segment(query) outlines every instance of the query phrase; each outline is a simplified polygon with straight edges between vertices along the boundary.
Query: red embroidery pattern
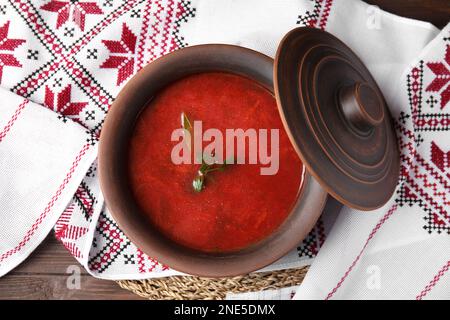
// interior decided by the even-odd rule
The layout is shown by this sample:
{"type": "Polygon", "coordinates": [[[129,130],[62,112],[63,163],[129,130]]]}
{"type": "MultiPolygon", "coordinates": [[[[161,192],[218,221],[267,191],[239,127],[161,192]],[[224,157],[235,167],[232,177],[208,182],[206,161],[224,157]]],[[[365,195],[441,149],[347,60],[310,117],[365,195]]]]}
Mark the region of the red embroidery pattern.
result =
{"type": "Polygon", "coordinates": [[[302,258],[313,258],[317,255],[325,240],[325,233],[324,224],[322,220],[323,219],[319,219],[313,229],[301,244],[297,248],[298,255],[302,258]]]}
{"type": "Polygon", "coordinates": [[[450,270],[450,259],[439,271],[433,278],[425,288],[417,295],[416,300],[421,300],[426,297],[441,279],[444,275],[444,274],[450,270]]]}
{"type": "Polygon", "coordinates": [[[79,226],[79,221],[70,221],[75,211],[75,207],[79,208],[84,215],[87,222],[93,214],[95,198],[91,194],[89,189],[83,181],[75,193],[74,200],[65,210],[57,222],[54,229],[56,238],[61,241],[72,255],[78,258],[84,258],[78,246],[84,242],[79,243],[78,240],[88,232],[88,227],[79,226]]]}
{"type": "Polygon", "coordinates": [[[0,133],[0,142],[2,142],[4,138],[18,118],[20,114],[25,107],[28,103],[29,101],[25,99],[18,107],[14,113],[11,118],[0,133]]]}
{"type": "MultiPolygon", "coordinates": [[[[440,148],[439,148],[437,144],[433,141],[431,144],[431,159],[434,164],[443,172],[447,172],[445,171],[450,168],[450,151],[445,152],[440,148]]],[[[450,178],[450,173],[446,173],[447,177],[450,178]]]]}
{"type": "Polygon", "coordinates": [[[331,299],[337,291],[342,285],[359,260],[366,249],[370,242],[381,227],[392,215],[397,209],[399,205],[394,204],[388,211],[379,221],[376,225],[372,230],[360,252],[347,270],[334,288],[327,294],[326,300],[331,299]]]}
{"type": "Polygon", "coordinates": [[[55,97],[55,93],[46,85],[45,92],[45,105],[49,108],[56,112],[75,119],[79,118],[80,113],[87,104],[87,102],[71,102],[71,85],[67,85],[63,90],[56,94],[56,100],[55,97]]]}
{"type": "Polygon", "coordinates": [[[101,213],[99,219],[97,226],[97,232],[105,239],[107,239],[107,244],[101,248],[99,252],[90,258],[88,263],[90,268],[94,271],[98,272],[102,272],[106,270],[123,252],[131,243],[123,234],[121,230],[118,227],[116,223],[109,218],[103,213],[101,213]]]}
{"type": "Polygon", "coordinates": [[[144,65],[144,50],[146,42],[147,35],[150,23],[150,17],[152,16],[150,12],[152,6],[154,2],[147,1],[144,10],[141,31],[139,37],[139,41],[137,53],[137,70],[140,70],[144,65]]]}
{"type": "Polygon", "coordinates": [[[95,198],[92,196],[91,192],[88,187],[83,181],[77,190],[74,196],[75,203],[80,207],[83,213],[86,220],[90,220],[88,219],[93,215],[94,211],[95,198]]]}
{"type": "MultiPolygon", "coordinates": [[[[36,29],[41,42],[51,46],[50,51],[55,57],[41,69],[29,76],[23,81],[12,88],[13,91],[22,96],[29,97],[46,81],[58,70],[62,67],[67,67],[67,73],[73,75],[73,80],[81,87],[85,86],[84,81],[85,83],[88,73],[84,71],[80,72],[80,68],[77,68],[77,64],[73,62],[73,57],[96,36],[113,22],[139,3],[139,0],[126,1],[112,13],[87,32],[78,40],[74,44],[71,48],[65,50],[60,41],[42,22],[42,18],[34,11],[30,4],[23,0],[15,0],[14,5],[17,11],[20,11],[26,18],[31,28],[36,29]]],[[[112,98],[104,92],[106,91],[91,80],[89,86],[97,92],[93,97],[99,99],[93,101],[103,105],[105,100],[108,101],[107,107],[112,103],[112,98]]]]}
{"type": "Polygon", "coordinates": [[[450,190],[450,183],[442,173],[435,170],[433,166],[429,163],[418,153],[413,150],[413,140],[407,140],[413,138],[413,133],[402,126],[400,131],[403,135],[399,135],[399,143],[402,148],[410,151],[412,158],[402,154],[401,161],[402,159],[401,174],[402,178],[405,182],[398,194],[398,203],[401,205],[406,204],[412,205],[416,203],[420,203],[420,205],[432,210],[434,221],[438,221],[436,214],[442,218],[450,220],[447,212],[444,206],[450,205],[446,190],[450,190]],[[441,206],[438,201],[443,204],[441,206]]]}
{"type": "Polygon", "coordinates": [[[319,20],[319,24],[315,26],[323,30],[325,30],[325,29],[328,19],[331,9],[333,0],[322,0],[323,6],[322,14],[319,20]]]}
{"type": "MultiPolygon", "coordinates": [[[[450,235],[450,214],[448,209],[450,205],[448,194],[450,190],[449,151],[442,150],[435,141],[430,141],[430,157],[428,162],[422,155],[414,153],[413,158],[414,162],[409,163],[402,173],[407,182],[400,191],[398,201],[399,205],[407,204],[411,206],[418,204],[426,214],[424,218],[427,223],[423,228],[430,233],[435,232],[439,233],[446,232],[450,235]]],[[[436,77],[432,80],[425,90],[423,89],[424,75],[424,61],[420,61],[416,67],[412,68],[411,72],[407,77],[407,85],[411,110],[411,119],[418,138],[422,132],[441,132],[450,130],[450,114],[442,113],[442,102],[437,112],[424,112],[423,108],[427,107],[431,110],[440,102],[432,95],[425,97],[425,92],[436,92],[429,90],[430,86],[435,87],[439,84],[445,87],[436,77]]],[[[403,127],[400,146],[408,145],[411,150],[420,145],[421,141],[415,138],[413,132],[403,127]],[[410,139],[410,142],[401,140],[410,139]]],[[[426,64],[435,76],[440,63],[432,62],[426,64]]],[[[399,119],[400,128],[409,116],[404,114],[399,119]]],[[[448,58],[449,46],[446,46],[446,61],[448,58]]]]}
{"type": "Polygon", "coordinates": [[[150,29],[151,30],[149,38],[150,38],[149,46],[147,50],[150,54],[150,62],[159,57],[176,49],[176,46],[173,40],[169,40],[170,36],[170,27],[178,17],[172,13],[176,10],[180,8],[175,8],[175,0],[170,0],[166,3],[160,0],[155,3],[156,9],[154,23],[151,24],[150,29]]]}
{"type": "Polygon", "coordinates": [[[441,100],[440,106],[442,110],[450,100],[450,65],[450,45],[447,45],[445,56],[443,62],[431,62],[427,63],[428,68],[434,73],[435,79],[427,86],[426,91],[429,92],[440,92],[441,100]]]}
{"type": "Polygon", "coordinates": [[[72,15],[72,20],[83,32],[85,27],[85,16],[89,14],[98,15],[103,13],[100,7],[94,2],[69,1],[65,1],[51,0],[51,1],[41,6],[41,9],[47,11],[57,13],[57,21],[56,28],[58,29],[69,20],[70,15],[72,15]]]}
{"type": "Polygon", "coordinates": [[[64,225],[60,225],[55,227],[59,230],[55,232],[56,238],[60,240],[73,256],[77,258],[82,258],[82,255],[75,241],[84,235],[85,235],[88,230],[88,228],[76,226],[66,224],[64,225]]]}
{"type": "Polygon", "coordinates": [[[143,253],[142,250],[138,249],[137,250],[137,255],[138,269],[140,273],[144,273],[151,272],[160,264],[155,260],[150,258],[143,253]],[[146,264],[146,260],[147,261],[151,264],[147,267],[146,264]]]}
{"type": "Polygon", "coordinates": [[[22,39],[14,39],[8,38],[8,36],[10,21],[7,21],[4,25],[0,27],[0,81],[1,83],[3,72],[3,68],[7,66],[12,67],[22,67],[22,65],[15,57],[12,53],[20,45],[26,41],[22,39]]]}
{"type": "Polygon", "coordinates": [[[297,24],[303,25],[320,29],[325,30],[331,10],[333,4],[333,0],[314,0],[314,7],[312,11],[306,11],[306,13],[298,16],[297,24]]]}
{"type": "Polygon", "coordinates": [[[64,211],[61,215],[56,224],[54,230],[55,230],[55,234],[58,238],[58,235],[62,234],[64,228],[69,224],[71,215],[72,215],[74,207],[74,204],[70,204],[64,211]]]}
{"type": "Polygon", "coordinates": [[[116,83],[119,85],[121,84],[134,73],[135,53],[136,42],[137,38],[125,23],[123,23],[122,27],[121,40],[103,40],[104,45],[107,47],[111,54],[108,58],[99,68],[111,68],[118,69],[118,74],[116,83]]]}

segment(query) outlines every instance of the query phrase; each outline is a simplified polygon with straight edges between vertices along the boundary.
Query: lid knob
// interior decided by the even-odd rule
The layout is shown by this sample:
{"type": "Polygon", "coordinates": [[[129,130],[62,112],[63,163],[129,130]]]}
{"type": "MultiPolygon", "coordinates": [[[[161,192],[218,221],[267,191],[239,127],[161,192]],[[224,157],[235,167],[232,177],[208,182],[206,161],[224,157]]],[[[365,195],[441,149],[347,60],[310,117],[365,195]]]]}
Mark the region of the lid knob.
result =
{"type": "Polygon", "coordinates": [[[338,95],[339,103],[343,112],[344,116],[349,123],[359,131],[363,133],[367,133],[374,127],[383,123],[384,115],[383,100],[375,90],[371,86],[366,83],[358,82],[352,85],[348,85],[340,88],[338,95]]]}

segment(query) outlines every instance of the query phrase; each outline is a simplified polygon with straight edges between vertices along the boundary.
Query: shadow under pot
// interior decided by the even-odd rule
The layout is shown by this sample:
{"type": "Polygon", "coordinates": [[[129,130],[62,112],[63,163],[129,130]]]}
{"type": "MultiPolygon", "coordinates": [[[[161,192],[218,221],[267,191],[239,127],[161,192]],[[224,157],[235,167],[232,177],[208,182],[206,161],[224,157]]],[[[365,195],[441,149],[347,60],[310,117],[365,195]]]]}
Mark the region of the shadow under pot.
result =
{"type": "Polygon", "coordinates": [[[213,277],[241,275],[260,269],[274,262],[296,247],[309,233],[322,213],[328,193],[344,205],[367,211],[381,207],[390,199],[397,183],[399,172],[399,156],[393,124],[384,99],[375,81],[361,61],[345,44],[327,32],[308,28],[297,28],[288,33],[280,43],[275,60],[252,50],[236,46],[213,44],[183,48],[154,61],[137,73],[121,91],[110,110],[100,137],[99,168],[100,181],[107,207],[123,231],[143,252],[175,270],[194,275],[213,277]],[[239,138],[244,142],[239,149],[239,138]]]}

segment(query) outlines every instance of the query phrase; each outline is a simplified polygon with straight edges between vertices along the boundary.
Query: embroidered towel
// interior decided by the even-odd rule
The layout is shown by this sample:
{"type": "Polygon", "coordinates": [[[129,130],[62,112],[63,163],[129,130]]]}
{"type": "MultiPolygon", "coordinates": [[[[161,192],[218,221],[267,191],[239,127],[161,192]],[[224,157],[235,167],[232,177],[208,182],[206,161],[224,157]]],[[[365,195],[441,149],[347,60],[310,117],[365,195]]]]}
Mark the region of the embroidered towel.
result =
{"type": "MultiPolygon", "coordinates": [[[[428,24],[394,16],[357,0],[285,0],[281,1],[257,0],[219,0],[93,1],[85,0],[76,2],[47,0],[40,1],[10,0],[0,6],[0,32],[1,50],[6,50],[9,58],[3,58],[1,86],[21,96],[43,105],[61,114],[86,127],[95,135],[99,134],[106,113],[114,98],[129,78],[147,63],[166,53],[188,45],[213,42],[235,44],[251,48],[273,56],[283,35],[292,28],[303,25],[324,29],[336,35],[353,48],[371,70],[393,109],[408,113],[409,105],[399,105],[399,93],[393,85],[409,65],[438,33],[437,29],[428,24]],[[350,11],[353,19],[347,19],[350,11]]],[[[61,215],[55,226],[56,235],[78,260],[95,276],[110,279],[133,279],[176,274],[144,254],[127,239],[104,207],[96,176],[95,162],[75,192],[67,191],[64,195],[74,196],[66,208],[55,215],[61,215]]],[[[269,268],[274,269],[299,266],[309,263],[325,240],[325,236],[334,221],[334,214],[325,214],[311,234],[296,250],[269,268]]],[[[11,259],[10,265],[0,265],[0,269],[4,274],[24,259],[11,259]]],[[[29,124],[38,129],[46,124],[34,122],[29,124]]],[[[431,132],[425,130],[419,139],[424,139],[431,132]]],[[[442,154],[445,160],[445,146],[439,146],[442,154]]],[[[432,102],[439,98],[439,94],[434,92],[432,102]]],[[[439,79],[446,77],[445,70],[439,79]]]]}
{"type": "Polygon", "coordinates": [[[405,70],[401,79],[386,79],[386,84],[390,84],[395,89],[391,98],[391,111],[396,123],[397,135],[402,152],[400,182],[391,201],[380,209],[369,214],[345,208],[341,212],[324,245],[309,271],[295,298],[302,299],[450,299],[450,164],[449,157],[450,143],[449,139],[450,75],[450,25],[448,25],[405,70]]]}
{"type": "Polygon", "coordinates": [[[19,96],[0,88],[0,171],[2,175],[0,182],[0,202],[2,206],[0,213],[0,277],[26,258],[33,251],[52,229],[97,155],[97,138],[80,125],[62,116],[19,96]]]}

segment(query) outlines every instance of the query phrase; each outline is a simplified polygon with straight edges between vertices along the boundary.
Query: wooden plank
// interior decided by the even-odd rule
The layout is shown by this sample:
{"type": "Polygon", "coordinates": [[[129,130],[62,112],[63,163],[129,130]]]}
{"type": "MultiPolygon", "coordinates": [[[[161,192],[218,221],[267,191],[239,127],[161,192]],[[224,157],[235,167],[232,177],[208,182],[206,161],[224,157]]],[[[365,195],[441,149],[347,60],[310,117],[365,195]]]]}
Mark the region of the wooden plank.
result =
{"type": "MultiPolygon", "coordinates": [[[[23,263],[13,270],[13,274],[60,274],[62,275],[66,273],[68,265],[79,265],[77,261],[68,251],[54,236],[52,232],[47,238],[23,263]]],[[[82,269],[81,274],[88,274],[84,268],[80,268],[82,269]]]]}
{"type": "Polygon", "coordinates": [[[398,15],[411,18],[430,22],[439,28],[443,28],[450,20],[450,0],[405,0],[401,1],[383,0],[366,0],[367,3],[377,5],[384,10],[398,15]]]}
{"type": "Polygon", "coordinates": [[[30,256],[28,259],[6,276],[0,279],[0,299],[114,299],[142,299],[136,295],[119,287],[114,281],[102,280],[90,276],[87,272],[51,233],[47,238],[30,256]],[[67,285],[73,275],[73,271],[67,267],[76,268],[76,272],[80,272],[80,289],[69,289],[67,285]]]}
{"type": "Polygon", "coordinates": [[[70,278],[66,275],[24,275],[10,274],[0,280],[0,299],[22,299],[45,300],[76,299],[96,300],[101,299],[115,300],[119,299],[124,300],[138,300],[143,299],[138,296],[126,290],[120,288],[114,281],[100,280],[88,275],[80,275],[80,285],[79,289],[69,289],[67,283],[70,278]]]}

